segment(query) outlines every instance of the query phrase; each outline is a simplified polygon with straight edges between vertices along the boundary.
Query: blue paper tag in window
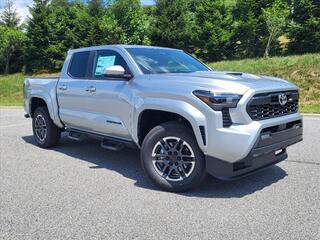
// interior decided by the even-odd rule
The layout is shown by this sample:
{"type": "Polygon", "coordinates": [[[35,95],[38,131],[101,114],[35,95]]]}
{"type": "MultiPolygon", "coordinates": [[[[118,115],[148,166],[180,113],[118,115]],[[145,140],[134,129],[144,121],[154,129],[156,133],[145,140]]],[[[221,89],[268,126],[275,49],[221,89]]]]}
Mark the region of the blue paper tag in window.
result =
{"type": "Polygon", "coordinates": [[[114,65],[116,56],[99,56],[97,62],[95,73],[96,76],[98,76],[102,75],[103,70],[106,68],[114,65]]]}

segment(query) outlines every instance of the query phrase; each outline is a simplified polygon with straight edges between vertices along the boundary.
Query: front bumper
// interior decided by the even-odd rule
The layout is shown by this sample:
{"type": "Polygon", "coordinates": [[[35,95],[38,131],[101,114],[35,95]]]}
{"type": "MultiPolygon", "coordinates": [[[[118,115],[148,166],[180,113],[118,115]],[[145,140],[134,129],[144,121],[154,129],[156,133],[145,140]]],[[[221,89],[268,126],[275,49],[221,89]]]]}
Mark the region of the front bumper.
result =
{"type": "Polygon", "coordinates": [[[249,154],[244,158],[235,162],[230,162],[218,159],[211,156],[206,155],[206,168],[208,173],[218,178],[228,180],[236,179],[252,173],[256,171],[277,163],[286,159],[287,157],[286,148],[302,140],[302,121],[300,120],[290,122],[262,129],[259,136],[249,154]]]}

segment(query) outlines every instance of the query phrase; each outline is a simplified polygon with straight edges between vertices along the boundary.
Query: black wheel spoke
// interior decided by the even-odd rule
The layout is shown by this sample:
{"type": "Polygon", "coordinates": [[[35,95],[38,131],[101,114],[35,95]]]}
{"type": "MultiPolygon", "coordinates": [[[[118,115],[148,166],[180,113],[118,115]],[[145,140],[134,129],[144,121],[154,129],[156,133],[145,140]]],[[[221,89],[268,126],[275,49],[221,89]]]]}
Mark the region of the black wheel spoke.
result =
{"type": "Polygon", "coordinates": [[[187,162],[191,162],[195,161],[195,157],[189,156],[183,156],[181,157],[182,161],[187,162]]]}
{"type": "Polygon", "coordinates": [[[167,174],[166,173],[166,177],[169,176],[169,178],[172,172],[173,172],[174,168],[170,167],[169,166],[169,170],[167,174]]]}
{"type": "Polygon", "coordinates": [[[161,160],[158,158],[164,158],[168,155],[164,153],[159,153],[161,154],[155,154],[153,157],[154,160],[161,160]]]}
{"type": "Polygon", "coordinates": [[[181,149],[181,147],[184,141],[180,139],[179,139],[176,143],[174,147],[174,148],[176,151],[180,151],[181,149]]]}
{"type": "Polygon", "coordinates": [[[161,144],[165,152],[167,152],[171,147],[167,144],[168,143],[163,140],[159,142],[161,143],[161,144]]]}
{"type": "Polygon", "coordinates": [[[185,179],[186,177],[186,173],[183,167],[184,166],[179,166],[178,171],[177,171],[182,178],[185,179]]]}

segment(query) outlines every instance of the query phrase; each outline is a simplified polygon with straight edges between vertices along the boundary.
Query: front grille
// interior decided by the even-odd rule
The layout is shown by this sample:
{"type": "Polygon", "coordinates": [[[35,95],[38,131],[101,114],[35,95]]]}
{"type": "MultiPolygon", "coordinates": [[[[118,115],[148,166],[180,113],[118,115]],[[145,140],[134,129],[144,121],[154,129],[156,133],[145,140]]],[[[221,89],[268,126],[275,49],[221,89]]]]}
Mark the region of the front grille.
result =
{"type": "Polygon", "coordinates": [[[298,112],[298,105],[299,95],[298,91],[286,91],[284,92],[277,92],[257,94],[252,97],[247,106],[247,112],[252,120],[261,120],[278,117],[298,112]],[[279,95],[283,94],[286,96],[287,102],[283,105],[280,104],[279,99],[279,95]]]}

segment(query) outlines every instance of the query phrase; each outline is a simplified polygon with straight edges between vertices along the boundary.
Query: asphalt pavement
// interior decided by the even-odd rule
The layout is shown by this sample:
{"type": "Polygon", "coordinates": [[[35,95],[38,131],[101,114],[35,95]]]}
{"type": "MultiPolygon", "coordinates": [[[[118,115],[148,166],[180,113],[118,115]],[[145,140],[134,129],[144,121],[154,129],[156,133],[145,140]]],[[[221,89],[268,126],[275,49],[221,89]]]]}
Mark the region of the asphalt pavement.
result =
{"type": "Polygon", "coordinates": [[[0,109],[0,239],[6,240],[17,239],[183,239],[320,239],[320,118],[311,116],[304,117],[304,141],[288,148],[289,158],[285,161],[258,173],[236,181],[228,182],[212,179],[201,187],[192,191],[178,194],[160,191],[145,177],[140,166],[138,151],[127,149],[117,152],[101,149],[98,141],[87,139],[79,142],[63,137],[58,147],[48,150],[42,149],[36,146],[32,135],[31,120],[23,118],[23,109],[0,109]]]}

